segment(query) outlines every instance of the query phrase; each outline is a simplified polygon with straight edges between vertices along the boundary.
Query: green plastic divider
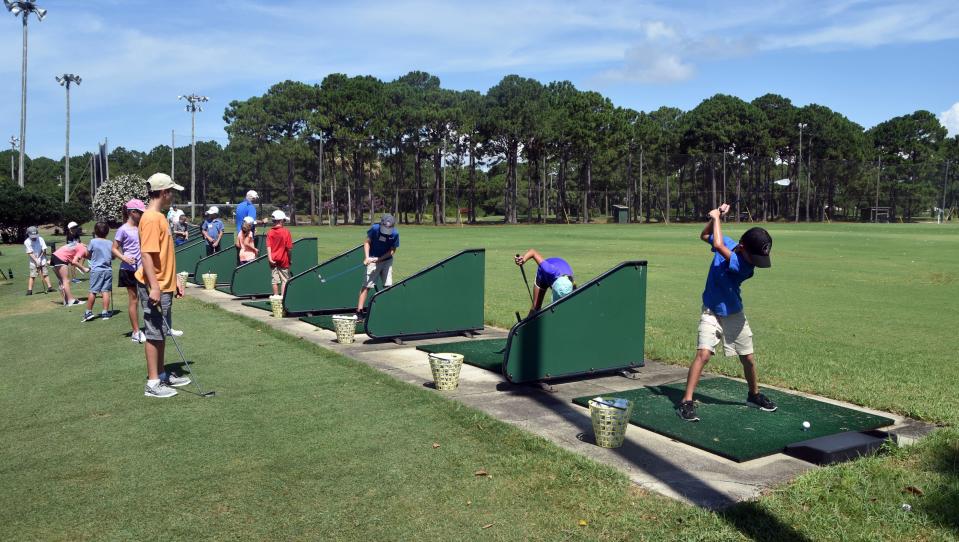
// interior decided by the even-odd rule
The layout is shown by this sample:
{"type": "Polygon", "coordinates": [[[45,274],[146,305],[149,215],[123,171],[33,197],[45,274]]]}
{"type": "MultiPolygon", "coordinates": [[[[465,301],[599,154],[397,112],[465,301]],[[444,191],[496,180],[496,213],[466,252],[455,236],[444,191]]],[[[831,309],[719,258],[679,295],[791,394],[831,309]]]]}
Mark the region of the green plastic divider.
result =
{"type": "MultiPolygon", "coordinates": [[[[748,387],[744,382],[719,377],[700,380],[695,395],[698,405],[697,412],[701,419],[699,423],[689,423],[678,417],[675,411],[685,392],[685,381],[618,392],[603,392],[602,396],[608,398],[625,398],[634,402],[630,423],[679,441],[739,462],[781,452],[788,445],[807,440],[843,432],[872,430],[896,423],[892,419],[797,395],[763,387],[763,393],[776,402],[779,408],[774,412],[765,412],[745,405],[748,387]],[[803,421],[810,421],[810,429],[804,430],[803,421]]],[[[575,398],[572,402],[588,408],[588,401],[599,394],[575,398]]]]}
{"type": "MultiPolygon", "coordinates": [[[[234,244],[233,235],[224,233],[220,243],[221,249],[220,251],[201,259],[197,262],[192,281],[197,284],[203,284],[202,275],[208,273],[214,273],[218,275],[217,280],[217,285],[229,285],[234,270],[237,266],[237,258],[238,250],[234,244]]],[[[256,236],[255,241],[258,248],[266,241],[261,236],[256,236]]]]}
{"type": "MultiPolygon", "coordinates": [[[[202,259],[206,257],[206,244],[202,237],[197,238],[192,238],[186,243],[176,248],[175,252],[176,264],[176,269],[177,273],[186,271],[192,275],[195,271],[197,263],[202,259]]],[[[225,233],[221,242],[225,245],[233,245],[233,233],[225,233]]]]}
{"type": "Polygon", "coordinates": [[[373,295],[366,320],[367,334],[372,338],[396,338],[400,337],[458,333],[484,329],[485,249],[468,249],[435,264],[394,285],[373,295]]]}
{"type": "Polygon", "coordinates": [[[508,346],[503,365],[503,375],[511,382],[517,383],[579,376],[643,366],[646,308],[647,266],[645,261],[627,261],[588,282],[566,297],[552,304],[513,326],[508,337],[508,346]]]}
{"type": "MultiPolygon", "coordinates": [[[[237,297],[250,297],[267,296],[272,294],[271,273],[267,254],[263,251],[261,256],[234,269],[228,292],[237,297]]],[[[316,266],[318,243],[316,238],[304,238],[294,241],[291,253],[291,275],[296,275],[316,266]]]]}
{"type": "MultiPolygon", "coordinates": [[[[362,264],[364,253],[363,246],[360,245],[292,277],[287,286],[284,297],[284,308],[287,314],[314,314],[354,312],[360,288],[365,276],[365,268],[362,264]]],[[[372,294],[367,299],[367,307],[371,300],[372,294]]]]}

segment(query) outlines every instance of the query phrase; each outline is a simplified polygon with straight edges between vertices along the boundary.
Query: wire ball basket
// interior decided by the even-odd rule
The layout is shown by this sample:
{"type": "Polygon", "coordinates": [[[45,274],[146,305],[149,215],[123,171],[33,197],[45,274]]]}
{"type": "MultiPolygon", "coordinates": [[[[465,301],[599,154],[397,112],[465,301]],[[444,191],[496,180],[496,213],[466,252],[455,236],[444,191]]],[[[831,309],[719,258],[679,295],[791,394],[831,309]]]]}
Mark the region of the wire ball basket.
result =
{"type": "Polygon", "coordinates": [[[205,289],[210,290],[215,289],[218,276],[216,273],[206,273],[202,275],[203,284],[205,289]]]}
{"type": "Polygon", "coordinates": [[[462,354],[452,353],[431,353],[429,356],[430,367],[433,375],[435,388],[438,390],[455,390],[458,386],[460,374],[464,357],[462,354]]]}
{"type": "Polygon", "coordinates": [[[617,448],[623,445],[626,430],[633,408],[633,402],[625,399],[597,397],[588,402],[596,444],[604,448],[617,448]]]}
{"type": "Polygon", "coordinates": [[[358,319],[356,315],[334,315],[332,318],[338,342],[342,344],[352,344],[355,339],[355,333],[357,321],[358,319]]]}

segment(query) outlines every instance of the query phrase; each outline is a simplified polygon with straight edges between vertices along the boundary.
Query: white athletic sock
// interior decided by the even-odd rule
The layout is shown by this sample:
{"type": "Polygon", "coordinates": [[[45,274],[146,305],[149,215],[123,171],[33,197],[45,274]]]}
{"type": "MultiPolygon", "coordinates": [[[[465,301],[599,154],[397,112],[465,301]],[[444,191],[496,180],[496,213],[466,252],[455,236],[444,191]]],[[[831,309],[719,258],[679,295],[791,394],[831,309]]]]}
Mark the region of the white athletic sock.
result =
{"type": "Polygon", "coordinates": [[[147,385],[152,388],[153,387],[155,387],[159,385],[160,381],[159,379],[152,380],[148,379],[147,381],[147,385]]]}

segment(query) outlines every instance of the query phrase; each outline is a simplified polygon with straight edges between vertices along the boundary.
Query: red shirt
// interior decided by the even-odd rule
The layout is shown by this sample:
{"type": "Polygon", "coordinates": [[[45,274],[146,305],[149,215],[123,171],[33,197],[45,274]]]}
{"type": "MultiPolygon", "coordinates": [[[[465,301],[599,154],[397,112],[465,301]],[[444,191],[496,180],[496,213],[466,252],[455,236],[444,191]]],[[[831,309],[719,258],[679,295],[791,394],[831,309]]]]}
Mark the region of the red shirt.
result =
{"type": "Polygon", "coordinates": [[[267,245],[271,253],[272,260],[276,263],[276,267],[286,269],[290,267],[290,251],[293,245],[292,237],[289,231],[282,226],[272,226],[267,235],[267,245]]]}

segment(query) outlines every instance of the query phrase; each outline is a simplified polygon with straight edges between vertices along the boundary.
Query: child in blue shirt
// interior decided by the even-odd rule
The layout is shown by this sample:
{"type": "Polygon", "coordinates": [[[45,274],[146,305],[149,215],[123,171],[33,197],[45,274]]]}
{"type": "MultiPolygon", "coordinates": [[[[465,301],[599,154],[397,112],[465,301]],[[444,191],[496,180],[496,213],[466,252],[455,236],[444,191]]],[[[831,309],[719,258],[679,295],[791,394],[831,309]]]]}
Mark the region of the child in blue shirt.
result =
{"type": "Polygon", "coordinates": [[[389,214],[384,214],[378,224],[374,224],[368,231],[364,244],[364,264],[367,268],[364,280],[358,298],[357,313],[361,318],[365,316],[365,304],[369,289],[374,288],[378,279],[387,288],[392,286],[392,269],[393,257],[400,244],[398,232],[395,227],[395,218],[389,214]]]}
{"type": "Polygon", "coordinates": [[[89,289],[85,312],[82,321],[86,322],[96,318],[93,312],[93,308],[97,294],[102,294],[103,308],[100,317],[105,320],[110,318],[112,314],[108,309],[112,292],[112,260],[113,256],[112,249],[112,243],[106,239],[109,232],[109,225],[104,222],[98,222],[94,228],[94,238],[90,243],[88,249],[90,254],[89,261],[89,289]]]}
{"type": "Polygon", "coordinates": [[[731,238],[722,236],[720,220],[729,210],[729,204],[723,204],[709,213],[709,221],[702,231],[700,238],[712,246],[713,257],[702,296],[703,307],[698,332],[698,343],[696,356],[688,372],[685,394],[677,410],[678,415],[684,420],[692,422],[699,421],[693,396],[704,367],[714,353],[718,344],[722,341],[725,356],[738,355],[749,387],[746,405],[770,412],[777,410],[777,405],[760,392],[755,364],[751,330],[744,314],[740,290],[742,283],[753,276],[755,267],[765,268],[771,266],[770,255],[772,240],[766,229],[755,227],[745,232],[738,243],[731,238]]]}
{"type": "Polygon", "coordinates": [[[206,254],[209,256],[220,251],[220,243],[224,232],[225,226],[218,216],[219,211],[217,206],[211,206],[207,212],[207,218],[203,223],[201,228],[203,237],[206,241],[206,254]]]}
{"type": "Polygon", "coordinates": [[[555,302],[570,294],[575,289],[573,271],[569,263],[560,257],[543,258],[536,250],[531,248],[524,254],[513,259],[516,265],[521,266],[528,260],[533,259],[538,265],[537,271],[534,282],[533,302],[528,315],[531,315],[542,308],[546,290],[550,290],[552,294],[551,302],[555,302]]]}

